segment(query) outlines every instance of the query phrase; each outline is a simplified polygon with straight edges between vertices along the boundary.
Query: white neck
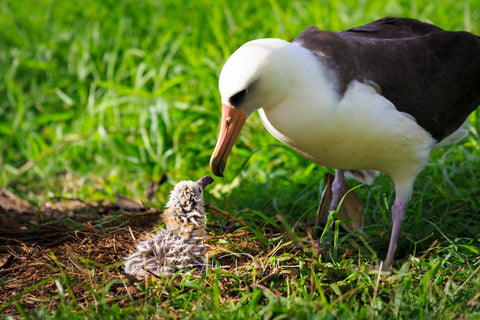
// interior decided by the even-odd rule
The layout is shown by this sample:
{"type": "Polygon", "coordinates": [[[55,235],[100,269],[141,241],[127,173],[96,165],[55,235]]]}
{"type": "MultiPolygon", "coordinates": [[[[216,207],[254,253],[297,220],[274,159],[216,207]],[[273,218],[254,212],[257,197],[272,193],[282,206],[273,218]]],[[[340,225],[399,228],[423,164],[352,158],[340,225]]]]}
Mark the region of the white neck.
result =
{"type": "Polygon", "coordinates": [[[261,106],[266,110],[280,107],[288,107],[288,102],[295,101],[295,107],[300,107],[302,102],[309,103],[313,96],[317,102],[322,102],[316,104],[317,109],[333,108],[338,102],[340,98],[335,88],[338,86],[336,75],[329,69],[310,51],[302,47],[286,42],[284,47],[271,57],[267,66],[266,74],[283,78],[282,87],[278,87],[278,81],[273,83],[275,86],[275,96],[279,96],[284,99],[275,99],[261,106]]]}
{"type": "Polygon", "coordinates": [[[263,105],[259,112],[261,119],[268,131],[279,140],[295,148],[295,144],[289,137],[303,136],[306,128],[314,126],[322,128],[322,132],[327,133],[319,136],[328,139],[329,132],[334,134],[338,120],[337,113],[338,105],[341,98],[336,90],[338,85],[335,75],[326,66],[321,63],[315,55],[306,49],[289,43],[288,47],[278,57],[279,61],[271,65],[282,65],[282,71],[286,80],[285,87],[277,89],[283,99],[270,101],[273,103],[263,105]]]}

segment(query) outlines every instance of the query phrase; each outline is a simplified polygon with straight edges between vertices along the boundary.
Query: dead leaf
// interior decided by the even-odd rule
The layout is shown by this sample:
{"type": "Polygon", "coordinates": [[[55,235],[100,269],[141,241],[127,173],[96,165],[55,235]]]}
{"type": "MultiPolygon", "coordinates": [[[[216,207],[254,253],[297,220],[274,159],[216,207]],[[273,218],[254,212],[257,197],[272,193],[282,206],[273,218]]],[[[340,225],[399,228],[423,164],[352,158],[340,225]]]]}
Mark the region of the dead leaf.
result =
{"type": "Polygon", "coordinates": [[[128,211],[135,211],[144,209],[144,205],[143,204],[139,202],[125,197],[118,194],[115,194],[116,204],[119,208],[128,211]]]}
{"type": "Polygon", "coordinates": [[[33,214],[37,211],[31,204],[26,201],[21,199],[14,194],[9,191],[5,189],[0,189],[0,212],[2,211],[8,213],[15,212],[13,213],[28,214],[33,214]]]}
{"type": "Polygon", "coordinates": [[[155,181],[149,186],[148,185],[146,192],[147,198],[150,202],[158,189],[158,187],[167,181],[167,176],[164,172],[160,178],[159,180],[155,181]]]}
{"type": "Polygon", "coordinates": [[[38,209],[33,206],[28,202],[20,198],[11,192],[5,189],[0,189],[0,228],[11,229],[19,230],[25,223],[21,221],[27,221],[32,224],[38,224],[40,220],[39,218],[38,209]]]}

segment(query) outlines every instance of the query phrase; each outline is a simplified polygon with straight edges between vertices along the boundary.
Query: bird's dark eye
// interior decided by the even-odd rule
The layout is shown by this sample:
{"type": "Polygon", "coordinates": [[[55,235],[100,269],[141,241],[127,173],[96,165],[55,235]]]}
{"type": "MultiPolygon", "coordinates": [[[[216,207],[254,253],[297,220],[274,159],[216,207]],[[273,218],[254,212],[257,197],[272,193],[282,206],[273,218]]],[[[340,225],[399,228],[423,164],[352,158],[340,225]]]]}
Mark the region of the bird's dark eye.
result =
{"type": "Polygon", "coordinates": [[[238,92],[232,96],[230,97],[229,101],[232,107],[236,108],[240,108],[240,107],[244,100],[248,92],[248,88],[238,92]]]}

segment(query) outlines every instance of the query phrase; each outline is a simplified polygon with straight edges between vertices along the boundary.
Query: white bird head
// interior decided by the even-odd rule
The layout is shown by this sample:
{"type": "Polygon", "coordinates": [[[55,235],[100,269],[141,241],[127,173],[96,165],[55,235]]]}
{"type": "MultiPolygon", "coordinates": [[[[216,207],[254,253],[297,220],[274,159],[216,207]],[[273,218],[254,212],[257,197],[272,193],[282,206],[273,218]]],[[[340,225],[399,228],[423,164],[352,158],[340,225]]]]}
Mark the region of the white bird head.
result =
{"type": "Polygon", "coordinates": [[[248,116],[256,110],[262,108],[266,109],[274,107],[286,98],[286,96],[305,85],[310,79],[305,59],[314,59],[312,53],[305,49],[283,40],[277,39],[257,39],[245,44],[232,54],[223,67],[219,80],[219,88],[222,100],[222,115],[220,132],[217,144],[210,163],[211,168],[215,175],[222,176],[228,156],[248,116]]]}

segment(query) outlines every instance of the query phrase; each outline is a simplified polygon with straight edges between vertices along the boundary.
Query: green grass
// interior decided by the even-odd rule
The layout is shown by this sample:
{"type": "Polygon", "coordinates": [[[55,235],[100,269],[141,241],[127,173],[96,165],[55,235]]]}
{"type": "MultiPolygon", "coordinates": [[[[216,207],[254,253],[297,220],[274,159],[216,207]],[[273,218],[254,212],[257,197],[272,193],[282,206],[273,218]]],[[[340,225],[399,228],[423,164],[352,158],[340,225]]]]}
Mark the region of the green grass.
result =
{"type": "MultiPolygon", "coordinates": [[[[113,199],[116,193],[145,200],[145,187],[166,172],[169,179],[159,190],[153,204],[162,207],[172,185],[179,180],[196,179],[209,173],[208,161],[216,141],[220,108],[217,80],[222,64],[235,49],[248,40],[263,37],[278,37],[290,40],[309,25],[337,31],[389,15],[412,17],[431,22],[446,29],[465,30],[480,34],[480,5],[477,0],[407,1],[382,0],[269,1],[111,1],[0,0],[0,185],[35,203],[51,198],[113,199]]],[[[288,318],[349,319],[479,318],[480,266],[479,250],[480,174],[480,115],[479,111],[471,117],[472,133],[460,144],[434,152],[430,163],[418,179],[401,236],[395,274],[379,278],[366,270],[385,256],[390,230],[390,207],[394,196],[389,177],[381,176],[374,185],[357,188],[366,209],[366,223],[361,235],[341,237],[341,246],[347,246],[352,238],[360,244],[353,256],[324,264],[315,254],[298,251],[296,273],[257,287],[250,285],[257,280],[254,272],[228,274],[239,297],[231,301],[220,299],[225,290],[215,285],[226,271],[215,270],[198,279],[188,277],[176,284],[157,282],[145,286],[145,301],[132,301],[130,307],[122,309],[97,292],[97,302],[84,310],[60,294],[57,298],[57,311],[53,315],[42,309],[23,317],[54,318],[148,318],[155,314],[202,319],[288,318]],[[342,270],[340,275],[328,276],[328,270],[342,270]],[[421,258],[436,239],[440,242],[421,258]]],[[[310,163],[273,139],[254,114],[249,120],[233,150],[223,179],[219,177],[206,195],[206,201],[233,214],[247,222],[247,229],[264,245],[278,243],[278,239],[265,239],[260,222],[266,219],[280,226],[298,223],[301,216],[312,222],[323,187],[323,175],[326,169],[310,163]]],[[[55,281],[68,292],[68,279],[60,275],[55,281]]],[[[21,304],[17,304],[18,313],[23,313],[21,304]]]]}

